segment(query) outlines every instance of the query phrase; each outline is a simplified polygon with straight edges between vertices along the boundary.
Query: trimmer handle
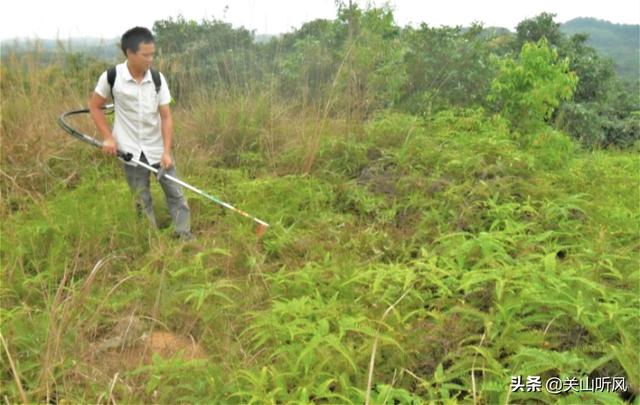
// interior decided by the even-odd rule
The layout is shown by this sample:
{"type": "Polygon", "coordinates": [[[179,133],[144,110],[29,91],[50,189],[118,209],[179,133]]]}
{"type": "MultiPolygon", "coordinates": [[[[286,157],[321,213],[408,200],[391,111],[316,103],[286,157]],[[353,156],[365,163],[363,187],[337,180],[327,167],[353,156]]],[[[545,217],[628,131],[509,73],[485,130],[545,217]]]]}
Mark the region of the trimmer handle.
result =
{"type": "Polygon", "coordinates": [[[117,150],[117,156],[127,162],[131,161],[133,157],[133,154],[129,152],[124,152],[120,150],[117,150]]]}

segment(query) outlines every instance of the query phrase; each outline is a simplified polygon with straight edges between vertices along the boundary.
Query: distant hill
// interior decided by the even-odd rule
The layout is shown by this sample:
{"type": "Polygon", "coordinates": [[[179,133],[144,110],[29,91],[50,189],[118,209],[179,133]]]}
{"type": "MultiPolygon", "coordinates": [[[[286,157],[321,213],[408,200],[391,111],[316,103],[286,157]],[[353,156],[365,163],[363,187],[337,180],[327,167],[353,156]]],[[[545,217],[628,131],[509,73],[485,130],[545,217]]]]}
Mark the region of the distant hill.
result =
{"type": "Polygon", "coordinates": [[[638,80],[640,73],[640,25],[622,24],[616,24],[606,21],[593,18],[583,18],[582,17],[567,21],[561,25],[561,31],[568,35],[581,33],[585,33],[589,35],[588,44],[607,56],[612,58],[616,65],[617,72],[623,77],[634,81],[638,80]]]}
{"type": "MultiPolygon", "coordinates": [[[[36,44],[40,47],[41,51],[48,54],[61,51],[80,53],[103,59],[112,61],[121,57],[122,53],[119,47],[120,38],[111,38],[79,37],[62,40],[48,39],[38,39],[18,38],[8,39],[0,41],[1,52],[4,58],[11,52],[20,53],[26,51],[32,51],[36,44]]],[[[254,40],[257,43],[264,43],[278,36],[270,34],[256,34],[254,40]]]]}
{"type": "Polygon", "coordinates": [[[270,41],[271,39],[279,37],[277,36],[279,35],[269,34],[255,34],[254,37],[254,42],[257,43],[266,43],[270,41]]]}
{"type": "Polygon", "coordinates": [[[50,39],[36,39],[18,38],[3,40],[0,43],[3,58],[12,52],[17,52],[32,51],[36,44],[43,53],[50,54],[60,51],[80,53],[103,59],[114,60],[122,55],[121,50],[118,48],[119,38],[107,38],[80,37],[62,40],[50,39]]]}

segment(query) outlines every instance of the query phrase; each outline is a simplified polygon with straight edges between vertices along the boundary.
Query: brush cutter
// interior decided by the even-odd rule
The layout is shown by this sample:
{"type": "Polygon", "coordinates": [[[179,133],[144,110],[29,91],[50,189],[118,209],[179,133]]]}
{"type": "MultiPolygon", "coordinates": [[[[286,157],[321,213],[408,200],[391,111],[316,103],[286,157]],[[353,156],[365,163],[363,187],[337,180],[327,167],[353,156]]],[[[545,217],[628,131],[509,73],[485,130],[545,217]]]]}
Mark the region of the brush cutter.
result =
{"type": "MultiPolygon", "coordinates": [[[[256,231],[256,235],[260,237],[264,234],[269,225],[265,222],[241,210],[236,208],[229,204],[173,176],[166,174],[162,168],[158,169],[137,159],[130,153],[117,150],[117,156],[126,162],[132,162],[155,174],[160,178],[163,177],[188,189],[218,204],[243,216],[251,219],[257,223],[256,231]]],[[[73,115],[85,113],[89,113],[89,109],[82,109],[64,113],[59,117],[58,122],[61,127],[72,136],[99,149],[103,147],[102,142],[78,131],[69,125],[65,120],[66,117],[73,115]]],[[[103,109],[111,113],[114,105],[110,104],[103,107],[103,109]]]]}

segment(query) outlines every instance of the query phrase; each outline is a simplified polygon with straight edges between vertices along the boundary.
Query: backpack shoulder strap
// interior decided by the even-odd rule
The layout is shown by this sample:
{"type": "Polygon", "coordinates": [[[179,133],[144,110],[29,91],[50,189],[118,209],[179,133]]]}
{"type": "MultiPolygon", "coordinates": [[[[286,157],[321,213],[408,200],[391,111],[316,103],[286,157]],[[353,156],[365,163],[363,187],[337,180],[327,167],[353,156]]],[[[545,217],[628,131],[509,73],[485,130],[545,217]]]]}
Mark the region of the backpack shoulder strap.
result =
{"type": "Polygon", "coordinates": [[[112,100],[114,99],[113,92],[113,88],[115,83],[116,75],[116,67],[114,66],[107,70],[107,79],[110,86],[112,100]]]}
{"type": "Polygon", "coordinates": [[[150,68],[152,77],[155,87],[156,93],[159,93],[161,86],[161,79],[159,71],[152,69],[151,70],[150,68]]]}
{"type": "MultiPolygon", "coordinates": [[[[116,75],[116,67],[114,66],[107,70],[107,79],[110,86],[112,99],[114,99],[113,92],[113,88],[115,83],[116,75]]],[[[156,93],[159,93],[161,86],[161,79],[159,71],[151,69],[151,73],[152,77],[155,87],[156,93]]]]}

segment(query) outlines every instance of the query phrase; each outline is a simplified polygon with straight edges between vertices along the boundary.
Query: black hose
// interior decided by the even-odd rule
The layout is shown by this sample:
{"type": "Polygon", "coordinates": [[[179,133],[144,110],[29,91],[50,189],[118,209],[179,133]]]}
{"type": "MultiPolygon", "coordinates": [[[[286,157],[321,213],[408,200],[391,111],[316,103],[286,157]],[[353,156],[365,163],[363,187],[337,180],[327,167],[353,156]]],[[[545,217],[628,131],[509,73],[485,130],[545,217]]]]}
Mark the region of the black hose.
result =
{"type": "MultiPolygon", "coordinates": [[[[80,110],[76,110],[63,113],[58,119],[58,124],[68,133],[75,138],[98,148],[102,148],[103,143],[90,136],[80,132],[75,129],[64,120],[69,116],[79,114],[90,113],[89,109],[82,109],[80,110]]],[[[134,155],[130,153],[117,150],[117,156],[126,161],[130,161],[134,155]]],[[[102,106],[102,109],[112,113],[113,110],[113,104],[102,106]]]]}

